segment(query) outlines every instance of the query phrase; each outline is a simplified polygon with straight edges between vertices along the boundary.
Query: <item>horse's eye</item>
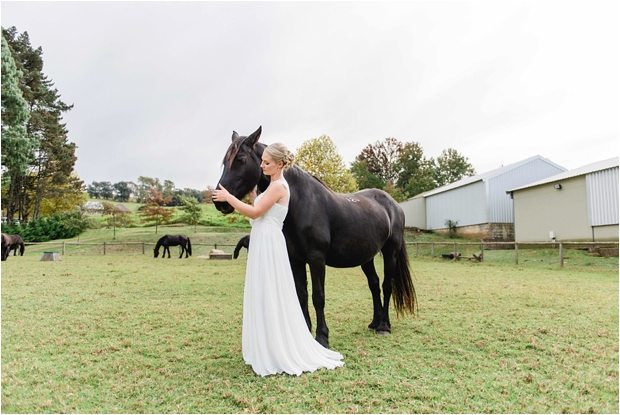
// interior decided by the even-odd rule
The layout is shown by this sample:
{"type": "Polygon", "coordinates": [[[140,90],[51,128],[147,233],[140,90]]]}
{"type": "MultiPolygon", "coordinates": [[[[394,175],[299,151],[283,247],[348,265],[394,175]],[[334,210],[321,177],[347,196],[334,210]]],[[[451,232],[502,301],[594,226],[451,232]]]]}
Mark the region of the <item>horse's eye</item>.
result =
{"type": "Polygon", "coordinates": [[[245,156],[242,156],[238,157],[236,161],[239,163],[245,163],[247,161],[247,157],[245,156]]]}

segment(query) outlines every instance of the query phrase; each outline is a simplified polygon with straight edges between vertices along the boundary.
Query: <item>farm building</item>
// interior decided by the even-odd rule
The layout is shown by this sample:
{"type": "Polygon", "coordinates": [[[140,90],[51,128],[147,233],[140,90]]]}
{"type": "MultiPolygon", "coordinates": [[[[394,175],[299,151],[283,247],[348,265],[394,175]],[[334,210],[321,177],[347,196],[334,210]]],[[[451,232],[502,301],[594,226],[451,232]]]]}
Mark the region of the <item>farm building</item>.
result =
{"type": "Polygon", "coordinates": [[[515,217],[515,237],[517,242],[533,242],[552,241],[555,236],[555,241],[619,241],[619,158],[615,157],[552,176],[523,186],[511,189],[507,193],[513,197],[515,217]]]}
{"type": "Polygon", "coordinates": [[[538,155],[519,162],[496,169],[489,172],[466,178],[416,196],[401,203],[406,217],[406,226],[437,231],[447,230],[446,221],[457,222],[458,234],[464,237],[486,239],[512,240],[514,236],[514,220],[512,199],[505,191],[566,171],[566,169],[538,155]]]}

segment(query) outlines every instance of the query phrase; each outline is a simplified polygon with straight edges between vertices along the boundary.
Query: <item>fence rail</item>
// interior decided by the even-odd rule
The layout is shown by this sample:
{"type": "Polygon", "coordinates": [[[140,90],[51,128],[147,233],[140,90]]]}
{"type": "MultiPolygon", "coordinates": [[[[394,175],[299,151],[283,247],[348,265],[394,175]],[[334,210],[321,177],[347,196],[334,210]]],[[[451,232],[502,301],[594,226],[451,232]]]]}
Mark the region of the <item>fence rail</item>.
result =
{"type": "Polygon", "coordinates": [[[480,246],[480,256],[475,258],[483,262],[484,256],[485,246],[489,247],[502,246],[514,247],[515,255],[515,264],[519,264],[519,246],[549,246],[553,249],[558,249],[559,253],[559,261],[560,267],[564,267],[564,246],[581,246],[604,247],[611,246],[618,247],[620,243],[616,241],[594,242],[573,242],[571,241],[561,242],[504,242],[480,241],[482,242],[407,242],[406,245],[416,245],[416,257],[419,256],[419,245],[431,245],[431,258],[435,258],[435,246],[452,246],[454,255],[457,251],[457,246],[480,246]]]}
{"type": "MultiPolygon", "coordinates": [[[[432,259],[436,257],[435,247],[440,246],[452,246],[452,253],[457,254],[457,247],[468,246],[479,247],[480,252],[480,256],[466,257],[461,256],[460,258],[466,258],[484,261],[484,251],[488,250],[492,247],[505,246],[515,251],[515,264],[519,264],[519,247],[544,246],[548,246],[554,249],[558,249],[560,267],[564,267],[564,248],[573,246],[594,247],[618,247],[620,243],[616,241],[602,242],[574,242],[570,241],[562,242],[501,242],[483,241],[479,242],[406,242],[407,246],[415,246],[415,257],[420,256],[420,245],[425,246],[430,246],[430,255],[432,259]]],[[[27,242],[26,245],[31,246],[44,246],[57,247],[61,248],[62,255],[66,255],[67,250],[67,246],[101,246],[103,254],[106,255],[109,247],[120,246],[136,246],[141,247],[142,254],[146,254],[146,246],[156,246],[155,242],[54,242],[27,242]]],[[[192,248],[201,246],[212,247],[217,250],[219,247],[235,247],[237,244],[197,243],[192,243],[192,248]]]]}

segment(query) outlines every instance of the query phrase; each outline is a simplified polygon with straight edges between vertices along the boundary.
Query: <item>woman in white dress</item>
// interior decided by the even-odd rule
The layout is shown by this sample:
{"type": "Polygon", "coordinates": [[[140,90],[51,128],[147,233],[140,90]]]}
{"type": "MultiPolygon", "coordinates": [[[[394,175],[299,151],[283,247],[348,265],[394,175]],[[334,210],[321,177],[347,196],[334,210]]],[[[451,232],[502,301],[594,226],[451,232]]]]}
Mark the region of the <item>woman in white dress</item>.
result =
{"type": "Polygon", "coordinates": [[[217,202],[227,202],[239,212],[249,217],[252,225],[251,238],[252,247],[248,252],[244,297],[242,340],[243,358],[259,376],[265,376],[282,372],[297,376],[306,371],[312,372],[320,368],[332,369],[344,365],[342,354],[325,348],[314,339],[307,326],[297,296],[285,240],[282,231],[282,225],[288,211],[289,189],[282,172],[293,165],[294,157],[282,143],[276,143],[267,147],[263,153],[261,167],[265,175],[270,176],[271,182],[266,191],[257,197],[255,188],[249,195],[253,205],[245,204],[221,186],[213,192],[213,200],[217,202]]]}

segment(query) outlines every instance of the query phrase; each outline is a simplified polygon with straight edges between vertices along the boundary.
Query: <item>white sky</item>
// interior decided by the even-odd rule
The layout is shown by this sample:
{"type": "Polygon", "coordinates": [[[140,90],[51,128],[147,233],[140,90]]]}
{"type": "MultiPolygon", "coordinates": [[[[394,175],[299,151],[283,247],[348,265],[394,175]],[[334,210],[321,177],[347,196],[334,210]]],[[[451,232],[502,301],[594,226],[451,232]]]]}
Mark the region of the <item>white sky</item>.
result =
{"type": "Polygon", "coordinates": [[[619,155],[619,54],[619,1],[534,1],[280,2],[1,2],[1,26],[29,32],[32,45],[43,49],[44,73],[55,82],[64,102],[76,105],[65,117],[70,140],[78,145],[76,171],[87,185],[94,181],[136,181],[139,175],[173,181],[177,187],[203,189],[218,182],[221,162],[234,130],[244,136],[263,126],[262,143],[283,142],[294,152],[304,141],[325,134],[332,138],[348,167],[365,146],[388,137],[421,143],[427,157],[437,157],[445,148],[456,148],[481,173],[539,154],[568,169],[619,155]]]}

